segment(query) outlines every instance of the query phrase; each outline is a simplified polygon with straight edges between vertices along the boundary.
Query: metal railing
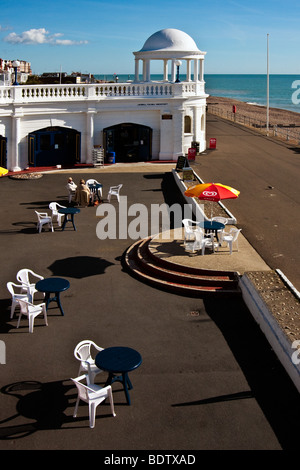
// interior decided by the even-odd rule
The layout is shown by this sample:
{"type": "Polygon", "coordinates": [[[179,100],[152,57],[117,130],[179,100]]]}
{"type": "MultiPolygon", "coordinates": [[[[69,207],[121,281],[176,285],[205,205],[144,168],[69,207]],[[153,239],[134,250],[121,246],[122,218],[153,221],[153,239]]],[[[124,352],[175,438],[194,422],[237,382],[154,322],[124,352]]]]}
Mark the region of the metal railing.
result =
{"type": "Polygon", "coordinates": [[[269,124],[269,129],[267,129],[267,125],[266,120],[262,120],[258,119],[238,113],[234,113],[230,111],[226,111],[213,105],[208,105],[208,112],[212,114],[217,115],[223,118],[237,123],[242,125],[256,130],[262,133],[271,137],[275,137],[285,141],[289,141],[298,145],[300,144],[300,127],[293,124],[285,125],[279,123],[275,125],[273,124],[269,124]]]}

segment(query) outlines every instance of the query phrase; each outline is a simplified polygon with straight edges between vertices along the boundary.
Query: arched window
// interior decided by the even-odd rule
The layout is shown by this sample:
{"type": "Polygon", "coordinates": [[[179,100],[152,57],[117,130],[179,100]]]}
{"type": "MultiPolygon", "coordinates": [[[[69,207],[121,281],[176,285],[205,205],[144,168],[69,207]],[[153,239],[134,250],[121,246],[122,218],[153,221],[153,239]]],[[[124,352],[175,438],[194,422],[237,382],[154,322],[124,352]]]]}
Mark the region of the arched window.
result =
{"type": "Polygon", "coordinates": [[[191,133],[191,117],[189,116],[185,116],[184,119],[184,133],[191,133]]]}

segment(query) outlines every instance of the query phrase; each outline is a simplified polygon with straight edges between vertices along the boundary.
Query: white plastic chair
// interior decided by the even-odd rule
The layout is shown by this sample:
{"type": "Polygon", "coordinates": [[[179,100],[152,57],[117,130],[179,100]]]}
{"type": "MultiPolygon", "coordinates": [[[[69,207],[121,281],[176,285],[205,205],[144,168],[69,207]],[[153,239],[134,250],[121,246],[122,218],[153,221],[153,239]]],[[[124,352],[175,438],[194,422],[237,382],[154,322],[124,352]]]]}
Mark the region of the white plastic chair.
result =
{"type": "Polygon", "coordinates": [[[68,199],[69,205],[72,201],[73,196],[75,196],[75,192],[77,191],[73,190],[69,190],[68,188],[68,199]]]}
{"type": "Polygon", "coordinates": [[[17,299],[17,301],[20,305],[20,312],[18,321],[17,326],[18,329],[19,327],[22,314],[23,315],[27,316],[29,321],[29,332],[33,334],[34,320],[38,315],[43,314],[46,326],[48,326],[46,307],[45,303],[42,303],[38,305],[35,305],[23,299],[17,299]]]}
{"type": "MultiPolygon", "coordinates": [[[[86,181],[86,184],[89,188],[89,185],[98,184],[102,184],[97,181],[98,180],[92,179],[90,179],[86,181]]],[[[102,186],[100,186],[97,190],[98,194],[102,197],[102,186]]]]}
{"type": "Polygon", "coordinates": [[[86,385],[81,382],[84,378],[87,379],[87,375],[83,375],[76,378],[70,378],[77,387],[78,395],[73,416],[75,418],[77,414],[79,402],[81,400],[85,402],[89,405],[89,424],[90,428],[94,428],[95,426],[96,409],[99,404],[103,402],[107,398],[109,398],[112,416],[113,415],[115,418],[116,414],[114,410],[114,406],[112,394],[112,389],[110,385],[103,388],[97,385],[93,384],[86,385]]]}
{"type": "Polygon", "coordinates": [[[211,233],[209,236],[205,237],[203,232],[200,230],[194,232],[195,237],[195,241],[188,240],[186,241],[185,246],[185,250],[189,252],[194,253],[201,250],[201,255],[205,255],[205,248],[208,247],[212,249],[214,251],[215,244],[214,243],[214,235],[211,233]]]}
{"type": "MultiPolygon", "coordinates": [[[[216,216],[211,219],[213,221],[219,222],[225,225],[228,223],[228,219],[224,217],[220,216],[216,216]]],[[[224,232],[224,229],[219,229],[218,231],[217,229],[218,235],[218,237],[221,245],[222,241],[224,232]]]]}
{"type": "Polygon", "coordinates": [[[23,300],[32,301],[32,298],[28,292],[24,293],[24,286],[22,285],[18,285],[12,282],[8,282],[7,284],[7,288],[10,293],[12,297],[12,301],[10,319],[12,319],[14,315],[15,309],[17,307],[19,307],[19,302],[18,304],[17,300],[23,300]],[[15,292],[15,291],[19,291],[20,292],[15,292]]]}
{"type": "Polygon", "coordinates": [[[22,285],[23,292],[29,292],[32,300],[30,301],[33,301],[34,295],[37,291],[35,287],[36,283],[40,280],[44,279],[44,277],[36,273],[29,269],[25,268],[23,268],[17,272],[16,278],[22,285]]]}
{"type": "Polygon", "coordinates": [[[48,228],[52,230],[53,233],[54,229],[53,228],[52,217],[47,214],[49,213],[43,213],[35,211],[37,215],[38,218],[37,229],[38,230],[40,234],[43,226],[43,225],[47,225],[50,227],[48,228]]]}
{"type": "Polygon", "coordinates": [[[67,183],[66,188],[68,192],[68,199],[69,205],[72,201],[73,196],[75,196],[77,185],[74,184],[73,190],[67,183]]]}
{"type": "Polygon", "coordinates": [[[119,197],[120,189],[122,188],[123,184],[119,184],[121,185],[115,186],[110,187],[107,198],[110,203],[111,196],[116,196],[119,203],[119,197]]]}
{"type": "Polygon", "coordinates": [[[226,242],[230,249],[230,254],[232,254],[233,248],[233,243],[236,242],[237,248],[237,252],[238,250],[238,238],[239,234],[242,229],[232,228],[228,231],[230,232],[224,232],[222,239],[223,242],[226,242]]]}
{"type": "Polygon", "coordinates": [[[61,226],[62,222],[62,218],[64,217],[64,214],[61,214],[58,212],[59,208],[66,208],[66,206],[60,205],[61,204],[55,202],[51,202],[49,205],[49,209],[51,209],[52,213],[52,221],[56,220],[59,226],[61,226]]]}
{"type": "Polygon", "coordinates": [[[195,240],[195,232],[197,232],[201,230],[199,226],[196,222],[191,219],[183,219],[182,221],[184,228],[184,240],[186,241],[191,240],[195,240]]]}
{"type": "Polygon", "coordinates": [[[95,365],[95,361],[91,354],[91,348],[94,347],[97,352],[102,351],[103,349],[90,340],[84,340],[77,344],[74,350],[74,357],[80,361],[79,371],[78,374],[79,375],[83,372],[87,373],[88,379],[88,384],[93,384],[97,374],[103,372],[95,365]]]}

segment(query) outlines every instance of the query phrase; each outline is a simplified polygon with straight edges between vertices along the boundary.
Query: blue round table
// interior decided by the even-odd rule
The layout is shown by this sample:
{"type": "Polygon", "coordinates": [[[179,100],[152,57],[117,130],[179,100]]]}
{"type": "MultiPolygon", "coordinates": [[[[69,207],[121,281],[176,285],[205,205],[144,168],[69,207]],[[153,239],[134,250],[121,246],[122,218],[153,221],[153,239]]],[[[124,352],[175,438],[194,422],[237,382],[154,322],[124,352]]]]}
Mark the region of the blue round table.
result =
{"type": "Polygon", "coordinates": [[[139,367],[142,362],[142,358],[139,352],[129,347],[110,347],[104,349],[97,354],[95,358],[95,364],[100,369],[108,372],[109,374],[106,385],[111,385],[114,381],[119,381],[123,384],[124,390],[126,396],[127,404],[130,405],[130,399],[128,390],[133,388],[128,376],[128,372],[132,371],[139,367]]]}
{"type": "Polygon", "coordinates": [[[75,223],[74,222],[74,215],[80,212],[80,209],[78,208],[72,207],[68,207],[66,208],[62,208],[57,211],[61,214],[64,214],[64,221],[62,226],[62,230],[64,230],[67,222],[72,222],[74,230],[76,231],[75,223]],[[70,218],[68,218],[68,215],[70,215],[70,218]]]}
{"type": "Polygon", "coordinates": [[[215,236],[218,241],[219,241],[218,236],[218,230],[223,230],[225,227],[225,225],[220,222],[205,220],[207,221],[199,222],[199,226],[202,228],[204,228],[205,232],[215,232],[215,236]]]}
{"type": "Polygon", "coordinates": [[[88,185],[91,192],[92,193],[94,193],[97,197],[99,202],[101,202],[101,197],[99,193],[99,190],[100,192],[102,188],[102,184],[101,183],[98,183],[94,184],[90,184],[88,185]]]}
{"type": "Polygon", "coordinates": [[[60,300],[60,293],[68,289],[70,285],[69,281],[63,278],[53,277],[51,278],[46,278],[41,280],[36,283],[36,289],[40,292],[46,293],[45,294],[46,311],[48,308],[48,306],[51,301],[56,301],[62,315],[64,314],[60,300]],[[55,296],[51,297],[50,296],[52,292],[55,296]]]}

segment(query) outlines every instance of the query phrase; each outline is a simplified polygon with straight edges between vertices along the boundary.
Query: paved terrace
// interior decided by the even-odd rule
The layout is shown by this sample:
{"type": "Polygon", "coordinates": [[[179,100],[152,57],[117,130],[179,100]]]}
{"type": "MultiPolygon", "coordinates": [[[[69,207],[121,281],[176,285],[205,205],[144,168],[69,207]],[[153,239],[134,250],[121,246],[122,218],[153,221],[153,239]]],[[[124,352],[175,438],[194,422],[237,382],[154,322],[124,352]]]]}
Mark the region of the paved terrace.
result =
{"type": "MultiPolygon", "coordinates": [[[[175,450],[267,450],[298,449],[299,395],[256,324],[240,297],[219,300],[215,298],[195,299],[160,291],[138,281],[122,270],[121,256],[133,241],[129,239],[99,240],[96,235],[97,218],[95,208],[83,208],[76,218],[77,232],[71,230],[37,233],[35,210],[47,210],[50,201],[67,202],[65,184],[70,172],[45,173],[42,179],[19,181],[5,177],[0,180],[0,189],[2,206],[1,229],[2,262],[0,296],[2,314],[0,323],[1,339],[6,343],[6,365],[1,364],[0,448],[4,450],[103,449],[103,458],[111,450],[175,450]],[[117,417],[111,418],[108,404],[98,406],[96,428],[89,429],[87,405],[81,404],[77,419],[72,418],[76,397],[76,390],[68,378],[77,376],[78,364],[73,355],[75,344],[87,337],[103,347],[118,345],[133,347],[143,356],[143,364],[130,375],[134,389],[130,392],[132,403],[130,407],[125,404],[125,397],[117,383],[112,386],[117,417]],[[61,276],[70,280],[71,288],[62,295],[64,318],[51,303],[48,315],[49,326],[45,327],[41,318],[36,320],[33,334],[29,334],[26,319],[17,330],[16,319],[10,320],[10,301],[5,282],[15,279],[16,271],[27,266],[43,276],[61,276]]],[[[134,173],[128,166],[117,165],[103,170],[78,170],[71,173],[74,179],[94,177],[103,183],[105,197],[110,185],[123,183],[122,194],[128,196],[128,206],[138,201],[145,204],[180,201],[180,194],[169,171],[174,165],[136,165],[134,173]]],[[[106,374],[97,378],[104,382],[106,374]]]]}

